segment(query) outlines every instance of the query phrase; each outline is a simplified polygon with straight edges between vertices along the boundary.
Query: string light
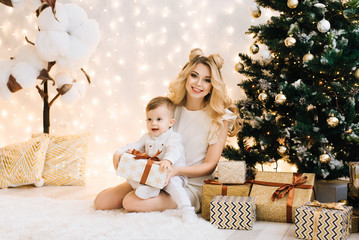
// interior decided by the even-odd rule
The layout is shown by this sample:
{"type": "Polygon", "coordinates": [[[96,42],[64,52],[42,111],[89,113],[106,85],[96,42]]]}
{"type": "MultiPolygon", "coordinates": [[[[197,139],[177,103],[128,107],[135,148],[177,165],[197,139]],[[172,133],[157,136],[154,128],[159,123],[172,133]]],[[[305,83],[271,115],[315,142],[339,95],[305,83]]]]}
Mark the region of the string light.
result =
{"type": "MultiPolygon", "coordinates": [[[[248,37],[245,33],[253,20],[241,12],[247,1],[224,0],[211,2],[190,0],[184,1],[97,1],[93,0],[83,1],[62,0],[63,3],[72,2],[82,7],[90,17],[99,22],[101,31],[101,42],[90,61],[84,68],[91,79],[85,97],[77,103],[72,105],[63,104],[60,99],[51,106],[51,133],[59,134],[90,132],[88,176],[101,174],[101,167],[112,169],[112,152],[130,141],[137,140],[146,130],[144,119],[144,108],[151,97],[168,94],[168,85],[177,75],[187,60],[190,48],[201,47],[207,55],[218,52],[225,60],[222,70],[230,96],[235,100],[243,98],[243,93],[237,86],[240,76],[232,70],[238,59],[238,52],[247,52],[249,48],[248,37]]],[[[42,132],[42,100],[36,89],[25,89],[15,94],[7,101],[0,99],[0,146],[27,140],[33,133],[42,132]]],[[[26,35],[30,40],[35,41],[36,24],[37,18],[30,10],[1,6],[0,11],[2,18],[0,25],[0,56],[7,59],[13,56],[16,48],[23,44],[29,44],[24,41],[26,35]]],[[[263,16],[255,21],[264,23],[269,19],[263,16]]],[[[56,90],[50,89],[51,97],[56,90]]]]}

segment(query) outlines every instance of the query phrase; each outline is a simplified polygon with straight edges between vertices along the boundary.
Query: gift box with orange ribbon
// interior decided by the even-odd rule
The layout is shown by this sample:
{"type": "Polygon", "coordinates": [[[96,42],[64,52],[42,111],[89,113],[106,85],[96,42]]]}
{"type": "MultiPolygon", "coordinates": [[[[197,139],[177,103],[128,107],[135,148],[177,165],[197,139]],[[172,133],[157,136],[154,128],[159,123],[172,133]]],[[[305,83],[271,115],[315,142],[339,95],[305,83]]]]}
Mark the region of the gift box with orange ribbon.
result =
{"type": "Polygon", "coordinates": [[[350,235],[351,230],[352,206],[344,206],[344,203],[321,203],[317,201],[313,201],[305,204],[296,209],[295,216],[295,222],[296,228],[295,233],[297,238],[302,239],[325,240],[343,240],[347,239],[350,235]]]}
{"type": "Polygon", "coordinates": [[[160,166],[152,163],[159,160],[156,156],[151,157],[145,154],[134,151],[133,154],[127,153],[123,153],[120,160],[117,170],[117,175],[123,177],[127,179],[131,179],[138,182],[154,187],[162,189],[166,181],[167,173],[163,171],[160,171],[160,166]]]}
{"type": "Polygon", "coordinates": [[[239,196],[243,196],[247,197],[249,194],[251,186],[250,184],[222,184],[215,180],[206,179],[202,187],[202,207],[201,214],[202,218],[207,219],[205,220],[210,220],[210,204],[213,198],[218,195],[239,196]]]}
{"type": "Polygon", "coordinates": [[[313,189],[315,178],[315,174],[309,173],[274,172],[273,172],[257,171],[250,195],[256,199],[257,217],[258,221],[286,222],[290,223],[294,223],[294,217],[295,209],[307,202],[314,200],[314,194],[313,189]]]}

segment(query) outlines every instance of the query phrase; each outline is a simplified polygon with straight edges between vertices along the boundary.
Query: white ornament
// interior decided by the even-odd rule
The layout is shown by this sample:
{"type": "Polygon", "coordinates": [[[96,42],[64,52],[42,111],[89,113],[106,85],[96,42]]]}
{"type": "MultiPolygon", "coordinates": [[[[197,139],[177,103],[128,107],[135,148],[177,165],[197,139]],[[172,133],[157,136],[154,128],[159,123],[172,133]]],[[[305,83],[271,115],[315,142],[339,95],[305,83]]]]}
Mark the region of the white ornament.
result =
{"type": "Polygon", "coordinates": [[[330,22],[328,21],[324,18],[322,20],[318,22],[317,27],[318,31],[322,32],[320,33],[325,33],[330,30],[330,22]]]}
{"type": "Polygon", "coordinates": [[[286,38],[285,41],[285,45],[288,47],[293,47],[295,45],[296,41],[296,39],[291,36],[290,36],[286,38]]]}
{"type": "Polygon", "coordinates": [[[268,50],[263,50],[261,54],[262,54],[263,61],[264,59],[266,61],[271,59],[272,57],[272,55],[270,51],[268,50]]]}

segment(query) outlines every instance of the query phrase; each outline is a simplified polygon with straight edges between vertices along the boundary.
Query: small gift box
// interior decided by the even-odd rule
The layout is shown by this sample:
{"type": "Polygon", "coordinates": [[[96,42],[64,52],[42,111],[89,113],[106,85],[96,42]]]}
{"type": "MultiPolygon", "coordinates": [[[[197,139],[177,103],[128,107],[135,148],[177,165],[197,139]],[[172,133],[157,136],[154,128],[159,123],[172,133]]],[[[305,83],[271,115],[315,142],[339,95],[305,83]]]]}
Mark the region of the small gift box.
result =
{"type": "Polygon", "coordinates": [[[296,228],[295,233],[297,238],[304,239],[332,240],[343,240],[347,239],[350,235],[351,220],[352,214],[352,206],[344,206],[344,203],[322,203],[315,201],[304,204],[296,209],[295,218],[295,222],[296,228]]]}
{"type": "Polygon", "coordinates": [[[342,200],[346,200],[347,199],[347,195],[348,189],[347,190],[348,181],[342,180],[320,180],[315,182],[315,189],[316,199],[320,202],[338,202],[342,200]]]}
{"type": "Polygon", "coordinates": [[[315,174],[308,173],[300,174],[302,173],[280,172],[271,172],[261,171],[256,173],[256,176],[251,191],[250,196],[256,198],[257,216],[257,220],[261,221],[284,222],[293,223],[294,219],[295,209],[305,203],[314,200],[313,187],[315,178],[315,174]]]}
{"type": "Polygon", "coordinates": [[[220,161],[218,164],[218,180],[220,183],[235,184],[242,184],[245,182],[246,174],[246,165],[245,161],[220,161]]]}
{"type": "Polygon", "coordinates": [[[249,184],[222,184],[214,180],[207,179],[203,185],[202,188],[202,204],[201,215],[203,219],[209,220],[210,218],[210,203],[213,198],[217,195],[239,196],[248,196],[250,191],[251,185],[249,184]]]}
{"type": "MultiPolygon", "coordinates": [[[[127,179],[131,179],[138,182],[154,187],[162,189],[166,181],[167,173],[164,171],[160,171],[159,165],[153,164],[154,159],[148,156],[148,159],[134,159],[138,157],[138,156],[128,153],[123,153],[120,160],[117,170],[117,175],[123,177],[127,179]]],[[[140,157],[147,158],[143,153],[140,157]]]]}
{"type": "Polygon", "coordinates": [[[359,189],[359,162],[350,162],[349,165],[350,180],[351,184],[353,184],[354,187],[358,189],[359,189]]]}
{"type": "Polygon", "coordinates": [[[256,219],[256,207],[254,198],[248,197],[230,196],[226,196],[218,195],[213,198],[210,204],[210,223],[216,226],[221,229],[230,229],[251,230],[256,219]]]}

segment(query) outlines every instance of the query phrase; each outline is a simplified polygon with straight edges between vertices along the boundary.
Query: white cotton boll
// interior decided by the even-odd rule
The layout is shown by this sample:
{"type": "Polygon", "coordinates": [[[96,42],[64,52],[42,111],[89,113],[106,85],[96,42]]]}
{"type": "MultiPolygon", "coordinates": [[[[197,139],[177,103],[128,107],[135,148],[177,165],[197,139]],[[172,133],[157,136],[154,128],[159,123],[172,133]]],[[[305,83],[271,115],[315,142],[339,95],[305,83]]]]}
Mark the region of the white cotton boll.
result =
{"type": "Polygon", "coordinates": [[[17,62],[13,67],[11,71],[11,73],[16,80],[21,86],[23,88],[31,88],[36,86],[37,77],[38,77],[40,73],[41,72],[34,67],[34,66],[27,62],[17,62]]]}
{"type": "Polygon", "coordinates": [[[41,4],[41,0],[26,0],[25,3],[26,6],[33,11],[35,11],[39,8],[41,4]]]}
{"type": "Polygon", "coordinates": [[[11,93],[6,84],[4,85],[3,86],[0,82],[0,98],[4,100],[9,100],[9,97],[10,99],[12,93],[11,93]]]}
{"type": "Polygon", "coordinates": [[[38,24],[40,31],[49,30],[66,32],[68,28],[68,18],[67,13],[65,9],[62,4],[58,3],[56,3],[56,8],[55,6],[56,14],[56,20],[53,14],[52,9],[51,7],[48,7],[42,11],[38,18],[38,24]]]}
{"type": "Polygon", "coordinates": [[[61,101],[65,104],[72,104],[79,100],[81,96],[77,88],[73,86],[72,87],[68,92],[63,95],[61,95],[61,101]]]}
{"type": "Polygon", "coordinates": [[[25,6],[24,5],[24,0],[13,0],[11,1],[14,8],[17,8],[25,6]]]}
{"type": "Polygon", "coordinates": [[[67,13],[68,19],[68,27],[67,31],[71,34],[74,29],[83,23],[88,19],[87,14],[82,8],[77,5],[73,4],[65,4],[63,5],[67,13]]]}
{"type": "Polygon", "coordinates": [[[87,86],[85,82],[81,81],[78,81],[73,83],[73,88],[75,87],[77,90],[81,98],[83,98],[85,96],[86,90],[86,86],[87,86]]]}
{"type": "Polygon", "coordinates": [[[88,62],[91,55],[91,53],[88,47],[81,42],[80,40],[75,37],[70,36],[70,45],[68,53],[66,56],[58,58],[57,63],[60,67],[64,68],[75,69],[80,68],[88,62]]]}
{"type": "Polygon", "coordinates": [[[14,63],[14,61],[12,60],[4,59],[0,59],[0,84],[4,81],[7,83],[9,75],[10,75],[11,68],[13,67],[14,63]],[[4,79],[5,79],[7,80],[5,81],[4,79]]]}
{"type": "Polygon", "coordinates": [[[76,37],[89,46],[91,53],[93,53],[97,46],[100,40],[100,35],[99,26],[96,20],[88,20],[73,30],[72,35],[76,37]]]}
{"type": "Polygon", "coordinates": [[[23,45],[23,46],[17,49],[16,50],[14,58],[16,62],[25,61],[30,63],[39,70],[41,70],[47,67],[47,62],[41,59],[38,54],[35,46],[33,45],[23,45]]]}
{"type": "Polygon", "coordinates": [[[60,88],[65,84],[72,84],[72,80],[73,80],[72,76],[68,73],[64,72],[61,72],[57,74],[54,79],[55,79],[56,85],[60,88]]]}
{"type": "Polygon", "coordinates": [[[68,54],[69,48],[69,43],[70,39],[68,34],[66,32],[52,31],[39,31],[37,34],[36,39],[36,43],[35,45],[37,49],[37,51],[41,59],[51,62],[52,61],[56,61],[59,56],[63,56],[68,54]]]}

